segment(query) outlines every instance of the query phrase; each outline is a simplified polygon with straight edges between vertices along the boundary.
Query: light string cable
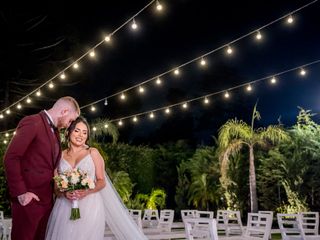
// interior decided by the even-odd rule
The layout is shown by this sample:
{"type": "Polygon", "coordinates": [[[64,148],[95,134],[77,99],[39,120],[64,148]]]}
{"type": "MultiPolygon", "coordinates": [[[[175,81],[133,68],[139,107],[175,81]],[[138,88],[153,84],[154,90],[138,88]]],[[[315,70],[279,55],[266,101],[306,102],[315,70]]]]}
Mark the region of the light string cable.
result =
{"type": "Polygon", "coordinates": [[[148,114],[162,110],[164,110],[180,105],[196,101],[200,99],[205,99],[215,95],[219,95],[219,94],[228,92],[246,86],[251,85],[267,80],[272,80],[272,78],[294,71],[298,69],[304,71],[303,68],[320,63],[320,59],[301,65],[273,74],[251,81],[247,82],[228,88],[214,92],[208,93],[198,97],[182,101],[172,104],[164,106],[150,110],[118,118],[110,120],[110,122],[116,122],[122,120],[128,119],[134,117],[143,115],[148,114]]]}
{"type": "Polygon", "coordinates": [[[127,88],[110,95],[85,105],[80,108],[85,108],[106,100],[115,96],[117,96],[126,92],[130,90],[141,86],[151,81],[157,80],[157,79],[180,68],[190,64],[218,51],[225,48],[230,46],[230,45],[243,39],[277,22],[292,15],[292,14],[302,10],[303,9],[317,2],[319,0],[315,0],[313,1],[308,3],[294,10],[289,13],[282,16],[256,29],[225,44],[221,45],[221,46],[210,51],[197,57],[182,64],[176,67],[170,69],[160,74],[158,74],[146,80],[127,88]]]}
{"type": "Polygon", "coordinates": [[[26,95],[2,110],[1,109],[0,114],[3,116],[4,113],[11,108],[29,97],[38,91],[46,85],[51,82],[56,78],[62,75],[67,70],[72,67],[75,63],[77,63],[86,56],[88,55],[96,48],[106,41],[106,38],[113,36],[116,33],[127,24],[130,22],[142,12],[152,4],[155,2],[159,3],[158,2],[157,0],[152,0],[140,10],[127,20],[121,25],[112,32],[105,38],[90,48],[90,50],[86,52],[62,70],[53,76],[48,80],[32,91],[26,95]]]}
{"type": "MultiPolygon", "coordinates": [[[[305,71],[304,68],[313,65],[320,63],[320,59],[318,59],[311,62],[301,65],[276,73],[251,81],[247,82],[228,88],[219,91],[208,93],[198,97],[182,101],[172,104],[153,109],[138,113],[114,119],[109,120],[109,122],[115,122],[147,114],[148,113],[153,113],[162,110],[166,110],[179,105],[196,101],[201,99],[205,99],[218,94],[225,93],[246,86],[252,85],[269,79],[270,80],[281,75],[300,69],[300,74],[303,75],[301,71],[305,71]]],[[[10,130],[1,131],[0,134],[5,134],[7,138],[8,136],[9,138],[9,133],[13,132],[16,130],[14,129],[8,129],[10,130]]]]}

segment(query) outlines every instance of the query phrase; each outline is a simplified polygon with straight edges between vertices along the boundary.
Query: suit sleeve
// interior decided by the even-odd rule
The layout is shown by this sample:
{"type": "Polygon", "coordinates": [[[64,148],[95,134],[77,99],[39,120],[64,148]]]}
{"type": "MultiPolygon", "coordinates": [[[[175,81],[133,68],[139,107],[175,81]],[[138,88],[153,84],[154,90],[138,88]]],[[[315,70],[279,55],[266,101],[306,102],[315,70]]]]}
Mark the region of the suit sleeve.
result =
{"type": "Polygon", "coordinates": [[[36,135],[37,129],[36,124],[32,118],[28,117],[22,119],[17,127],[15,136],[12,139],[5,154],[4,159],[5,171],[11,197],[16,197],[28,191],[23,178],[21,166],[21,162],[24,161],[23,157],[36,135]]]}

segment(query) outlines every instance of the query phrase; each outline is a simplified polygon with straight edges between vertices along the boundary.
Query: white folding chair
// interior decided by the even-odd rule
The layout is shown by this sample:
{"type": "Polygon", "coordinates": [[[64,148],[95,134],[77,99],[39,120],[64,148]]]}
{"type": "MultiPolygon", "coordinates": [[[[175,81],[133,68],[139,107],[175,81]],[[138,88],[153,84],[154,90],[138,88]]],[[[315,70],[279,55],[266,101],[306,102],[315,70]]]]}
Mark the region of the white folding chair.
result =
{"type": "Polygon", "coordinates": [[[130,215],[139,227],[142,228],[141,214],[141,210],[131,209],[129,209],[129,213],[130,215]]]}
{"type": "Polygon", "coordinates": [[[187,209],[189,210],[181,210],[181,218],[184,223],[184,219],[187,218],[195,218],[196,216],[196,214],[197,210],[187,209]]]}
{"type": "Polygon", "coordinates": [[[217,224],[217,231],[222,234],[226,234],[227,226],[227,222],[226,218],[227,216],[228,210],[218,210],[217,213],[217,220],[216,218],[217,224]]]}
{"type": "Polygon", "coordinates": [[[227,236],[234,235],[242,235],[243,233],[243,227],[240,214],[240,211],[233,211],[229,210],[225,216],[226,226],[226,234],[227,236]]]}
{"type": "Polygon", "coordinates": [[[172,225],[174,217],[174,210],[165,209],[160,211],[160,216],[159,221],[157,227],[160,231],[165,232],[170,232],[171,230],[172,225]]]}
{"type": "Polygon", "coordinates": [[[277,218],[279,227],[280,228],[281,236],[283,240],[290,240],[299,239],[304,240],[306,239],[303,231],[302,230],[301,221],[300,223],[299,218],[301,218],[301,215],[297,214],[277,214],[277,218]]]}
{"type": "Polygon", "coordinates": [[[145,208],[144,213],[142,220],[142,225],[143,227],[152,228],[156,228],[158,224],[159,220],[159,215],[158,210],[146,209],[145,208]]]}
{"type": "MultiPolygon", "coordinates": [[[[259,214],[267,214],[271,215],[271,220],[272,218],[271,222],[271,226],[272,225],[273,219],[273,213],[274,215],[273,211],[258,211],[259,214]]],[[[270,234],[269,239],[272,239],[271,235],[271,231],[270,234]]]]}
{"type": "Polygon", "coordinates": [[[319,213],[317,212],[300,212],[302,223],[303,230],[306,236],[307,235],[317,235],[320,233],[318,232],[319,226],[319,213]]]}
{"type": "Polygon", "coordinates": [[[214,240],[218,240],[218,236],[217,232],[216,221],[215,219],[205,218],[186,218],[184,222],[185,225],[186,239],[190,240],[203,239],[214,240]]]}

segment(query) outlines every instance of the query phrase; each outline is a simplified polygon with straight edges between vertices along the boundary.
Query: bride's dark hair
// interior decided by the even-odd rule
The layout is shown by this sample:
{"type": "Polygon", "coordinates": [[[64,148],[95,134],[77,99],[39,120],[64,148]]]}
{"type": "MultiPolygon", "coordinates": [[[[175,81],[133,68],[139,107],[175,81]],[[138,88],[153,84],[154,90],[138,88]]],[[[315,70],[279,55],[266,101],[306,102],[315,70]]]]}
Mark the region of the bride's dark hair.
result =
{"type": "Polygon", "coordinates": [[[90,127],[87,121],[84,117],[80,116],[78,117],[71,123],[66,132],[66,139],[69,145],[70,137],[70,135],[74,130],[77,124],[81,122],[85,124],[87,128],[87,138],[85,142],[85,143],[87,146],[89,141],[90,135],[90,127]]]}

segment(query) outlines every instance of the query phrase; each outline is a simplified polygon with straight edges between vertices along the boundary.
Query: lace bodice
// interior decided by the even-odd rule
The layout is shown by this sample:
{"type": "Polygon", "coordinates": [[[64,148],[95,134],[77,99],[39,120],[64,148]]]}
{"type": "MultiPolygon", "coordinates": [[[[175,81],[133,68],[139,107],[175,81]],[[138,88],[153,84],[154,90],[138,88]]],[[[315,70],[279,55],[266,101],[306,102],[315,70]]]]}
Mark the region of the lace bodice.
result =
{"type": "MultiPolygon", "coordinates": [[[[75,167],[80,169],[83,171],[87,172],[89,177],[94,180],[96,179],[95,176],[95,168],[93,160],[90,154],[88,154],[78,162],[75,167]]],[[[68,162],[68,161],[63,158],[62,158],[59,165],[58,170],[58,172],[63,172],[72,168],[72,167],[68,162]]]]}

